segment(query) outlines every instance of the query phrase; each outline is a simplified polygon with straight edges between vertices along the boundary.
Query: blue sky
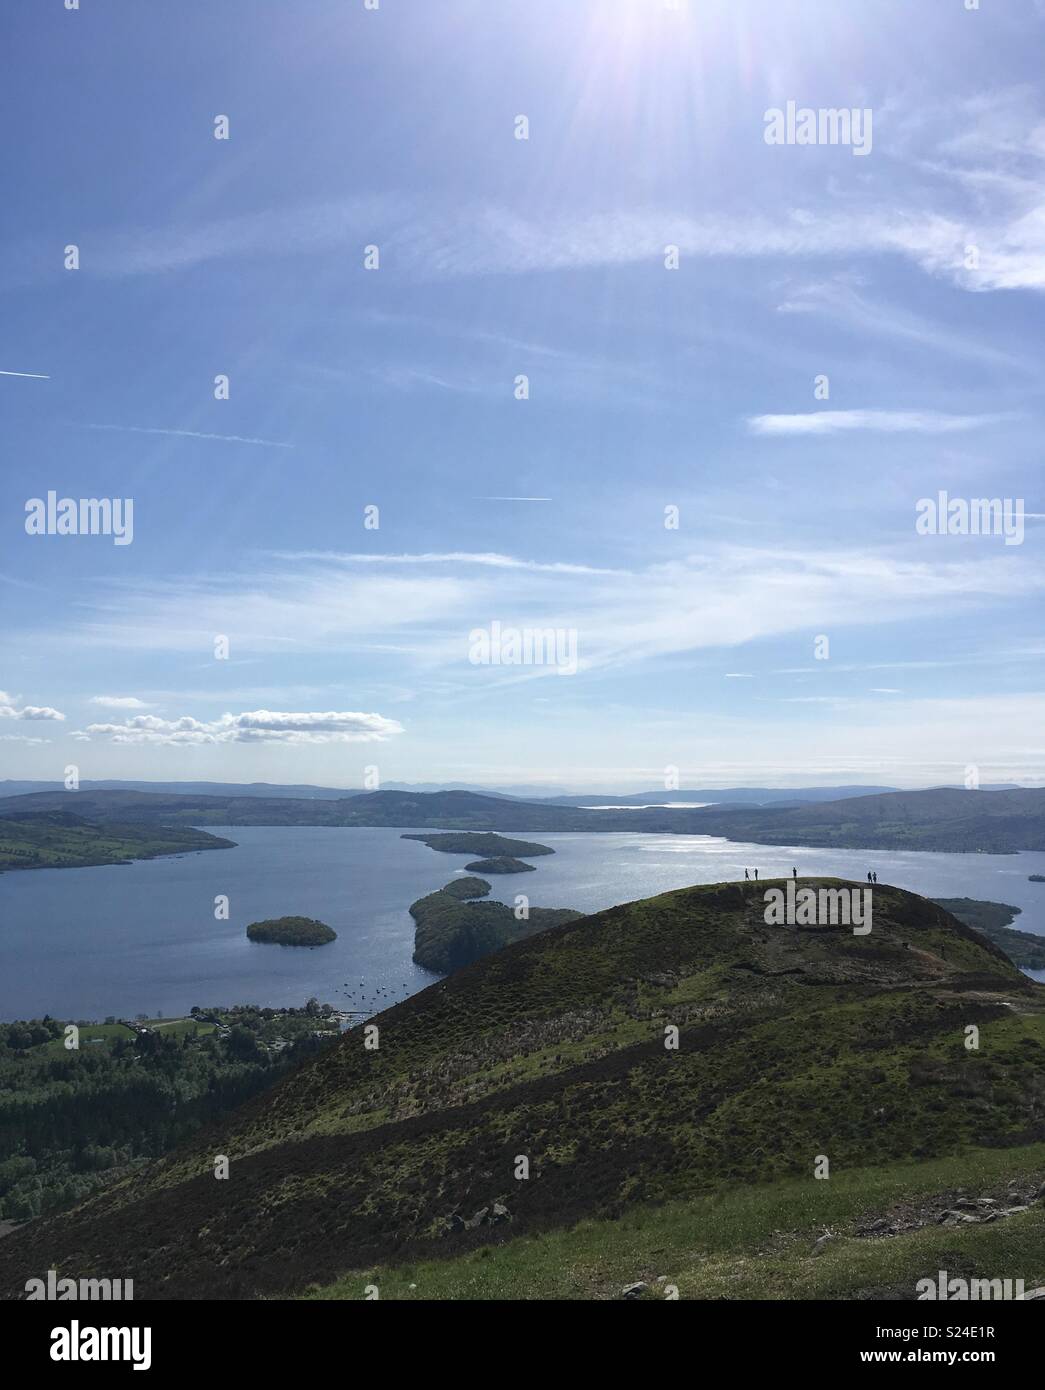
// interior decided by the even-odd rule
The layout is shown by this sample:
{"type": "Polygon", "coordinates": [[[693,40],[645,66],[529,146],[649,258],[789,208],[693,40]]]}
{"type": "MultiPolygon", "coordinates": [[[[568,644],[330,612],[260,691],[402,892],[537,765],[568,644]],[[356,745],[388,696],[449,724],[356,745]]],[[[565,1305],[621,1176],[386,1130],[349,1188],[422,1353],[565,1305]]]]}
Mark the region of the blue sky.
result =
{"type": "Polygon", "coordinates": [[[880,0],[872,6],[800,0],[438,0],[300,0],[287,4],[48,0],[4,14],[5,195],[0,210],[0,373],[0,383],[3,659],[0,676],[0,776],[56,779],[73,763],[84,777],[301,781],[358,786],[368,765],[383,778],[639,789],[678,766],[683,784],[961,781],[972,765],[984,781],[1045,782],[1042,700],[1042,423],[1045,265],[1045,7],[1030,0],[880,0]],[[916,502],[938,494],[1026,500],[1023,544],[992,536],[915,534],[916,502]],[[27,535],[25,502],[48,495],[134,499],[133,544],[98,535],[27,535]],[[575,633],[579,669],[472,664],[468,634],[494,623],[575,633]],[[765,112],[787,105],[872,111],[872,147],[767,145],[765,112]],[[365,246],[380,247],[380,270],[364,269],[365,246]],[[65,246],[79,247],[80,269],[63,268],[65,246]]]}

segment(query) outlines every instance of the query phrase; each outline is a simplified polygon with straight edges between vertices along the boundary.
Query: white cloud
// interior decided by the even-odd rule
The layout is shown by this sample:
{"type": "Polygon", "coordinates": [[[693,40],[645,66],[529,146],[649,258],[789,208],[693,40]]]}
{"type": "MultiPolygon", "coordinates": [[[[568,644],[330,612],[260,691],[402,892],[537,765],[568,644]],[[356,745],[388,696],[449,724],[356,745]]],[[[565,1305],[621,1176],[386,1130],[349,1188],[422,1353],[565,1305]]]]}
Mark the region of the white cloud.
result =
{"type": "Polygon", "coordinates": [[[66,715],[51,707],[42,707],[20,704],[20,697],[8,695],[6,692],[0,691],[0,719],[9,719],[29,721],[64,721],[66,715]]]}
{"type": "MultiPolygon", "coordinates": [[[[347,565],[399,565],[404,566],[427,565],[479,566],[497,569],[513,569],[552,574],[599,575],[621,575],[624,571],[560,562],[536,562],[494,552],[438,552],[385,554],[374,553],[306,552],[277,552],[276,558],[287,560],[317,560],[338,562],[347,565]]],[[[490,500],[551,500],[547,499],[485,499],[490,500]]]]}
{"type": "Polygon", "coordinates": [[[83,741],[99,738],[121,744],[197,745],[239,743],[319,744],[382,741],[403,731],[402,724],[375,713],[345,712],[301,712],[295,713],[258,710],[235,714],[227,713],[215,721],[201,721],[189,716],[170,721],[150,715],[138,715],[123,723],[91,724],[73,736],[83,741]]]}
{"type": "Polygon", "coordinates": [[[987,415],[953,415],[930,411],[865,410],[827,411],[793,414],[771,414],[749,417],[747,423],[751,434],[782,436],[805,435],[824,435],[847,431],[866,431],[888,433],[947,434],[962,432],[1004,422],[1012,417],[1003,414],[987,415]]]}

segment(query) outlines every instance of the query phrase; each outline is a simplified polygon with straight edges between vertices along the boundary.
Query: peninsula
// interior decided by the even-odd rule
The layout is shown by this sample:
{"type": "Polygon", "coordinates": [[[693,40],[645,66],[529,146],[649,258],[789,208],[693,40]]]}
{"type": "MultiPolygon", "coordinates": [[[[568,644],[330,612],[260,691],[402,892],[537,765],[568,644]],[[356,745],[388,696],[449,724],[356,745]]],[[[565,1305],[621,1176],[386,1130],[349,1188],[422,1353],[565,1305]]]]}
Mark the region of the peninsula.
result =
{"type": "Polygon", "coordinates": [[[21,869],[82,867],[121,864],[175,854],[235,847],[235,842],[186,825],[172,826],[149,824],[92,823],[71,812],[55,810],[0,816],[0,871],[21,869]]]}
{"type": "Polygon", "coordinates": [[[520,921],[510,907],[497,901],[463,901],[462,892],[467,884],[481,885],[476,897],[490,892],[490,885],[479,879],[453,881],[440,890],[414,902],[409,910],[415,924],[414,961],[426,969],[440,973],[450,973],[472,963],[493,952],[549,928],[576,920],[583,914],[569,909],[529,908],[526,919],[520,921]]]}

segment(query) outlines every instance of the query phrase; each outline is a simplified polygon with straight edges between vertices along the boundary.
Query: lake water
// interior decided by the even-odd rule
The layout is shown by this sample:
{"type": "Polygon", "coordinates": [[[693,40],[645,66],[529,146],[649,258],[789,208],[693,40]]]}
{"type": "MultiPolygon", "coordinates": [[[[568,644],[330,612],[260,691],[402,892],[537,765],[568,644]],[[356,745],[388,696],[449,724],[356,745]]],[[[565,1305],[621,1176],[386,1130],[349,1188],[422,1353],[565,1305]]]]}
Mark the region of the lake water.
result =
{"type": "MultiPolygon", "coordinates": [[[[437,978],[412,964],[413,927],[408,904],[448,882],[472,857],[440,854],[394,830],[302,827],[208,827],[237,841],[237,847],[112,867],[12,872],[0,875],[0,1019],[42,1016],[84,1019],[185,1014],[193,1005],[299,1005],[312,995],[343,1008],[382,1008],[437,978]],[[285,915],[316,916],[339,932],[337,942],[313,950],[250,943],[244,933],[248,922],[285,915]],[[215,896],[230,898],[229,921],[214,920],[215,896]]],[[[707,837],[640,834],[534,834],[533,838],[557,850],[536,860],[536,872],[492,879],[493,897],[511,903],[516,893],[525,892],[533,905],[591,911],[690,884],[743,878],[744,868],[758,867],[762,878],[820,873],[864,881],[872,867],[880,880],[933,897],[967,896],[1010,903],[1024,909],[1013,925],[1045,936],[1045,885],[1027,882],[1030,873],[1045,873],[1045,852],[1004,856],[771,848],[707,837]]]]}

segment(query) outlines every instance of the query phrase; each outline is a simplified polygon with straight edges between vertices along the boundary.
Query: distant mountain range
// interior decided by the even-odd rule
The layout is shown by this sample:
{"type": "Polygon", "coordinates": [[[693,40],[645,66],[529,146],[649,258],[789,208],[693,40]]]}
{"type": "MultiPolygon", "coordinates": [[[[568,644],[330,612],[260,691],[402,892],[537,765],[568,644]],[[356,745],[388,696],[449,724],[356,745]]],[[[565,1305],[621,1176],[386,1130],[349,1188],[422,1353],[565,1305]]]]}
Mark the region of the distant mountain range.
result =
{"type": "Polygon", "coordinates": [[[629,800],[614,809],[598,810],[571,802],[529,802],[462,791],[423,793],[388,790],[344,796],[305,798],[94,789],[85,786],[76,792],[39,792],[0,800],[0,816],[42,811],[72,811],[89,821],[127,825],[315,825],[516,832],[571,832],[639,831],[646,833],[703,834],[763,844],[892,850],[899,849],[1001,853],[1045,849],[1045,789],[976,791],[942,788],[911,792],[897,791],[800,804],[713,805],[698,809],[654,805],[641,808],[629,800]]]}
{"type": "Polygon", "coordinates": [[[759,805],[773,803],[798,803],[828,801],[896,791],[893,787],[869,785],[844,785],[832,787],[802,788],[756,788],[743,787],[665,791],[657,790],[620,796],[596,794],[543,796],[533,795],[526,799],[547,804],[564,804],[576,806],[645,806],[700,801],[717,804],[740,803],[759,805]]]}
{"type": "MultiPolygon", "coordinates": [[[[657,789],[623,795],[596,793],[568,793],[560,789],[522,786],[489,787],[462,783],[410,783],[387,781],[381,790],[391,791],[433,793],[449,791],[469,791],[478,795],[540,803],[582,806],[607,805],[629,806],[683,802],[746,803],[759,804],[791,802],[827,801],[899,790],[895,787],[857,784],[824,787],[782,788],[751,787],[709,788],[666,791],[657,789]]],[[[242,796],[272,798],[337,800],[367,794],[365,788],[336,788],[306,784],[235,783],[200,781],[143,781],[107,779],[81,781],[80,788],[85,791],[131,791],[175,795],[242,796]]],[[[0,798],[37,793],[65,791],[61,781],[0,780],[0,798]]],[[[985,784],[982,790],[1009,790],[1014,784],[985,784]]]]}

